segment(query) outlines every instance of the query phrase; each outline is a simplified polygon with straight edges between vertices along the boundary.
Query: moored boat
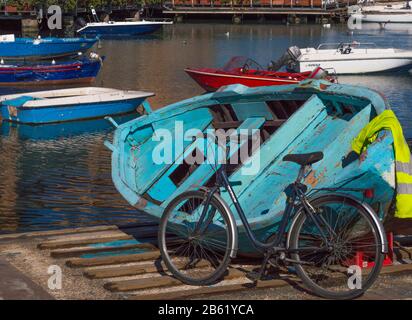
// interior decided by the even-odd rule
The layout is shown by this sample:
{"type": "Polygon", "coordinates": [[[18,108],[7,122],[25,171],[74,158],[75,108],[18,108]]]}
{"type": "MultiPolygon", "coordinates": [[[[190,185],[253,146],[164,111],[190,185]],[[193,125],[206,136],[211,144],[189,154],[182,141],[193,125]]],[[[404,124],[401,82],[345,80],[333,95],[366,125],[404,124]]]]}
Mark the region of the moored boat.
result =
{"type": "Polygon", "coordinates": [[[148,20],[126,21],[106,21],[102,22],[100,21],[94,8],[91,6],[91,10],[94,20],[94,22],[87,23],[79,29],[77,31],[78,34],[88,36],[111,37],[121,37],[145,35],[153,33],[160,29],[164,25],[169,25],[173,24],[173,21],[167,20],[148,20]]]}
{"type": "Polygon", "coordinates": [[[355,13],[354,17],[361,20],[362,22],[383,23],[412,23],[412,9],[410,5],[410,1],[408,1],[404,4],[394,4],[376,5],[362,6],[359,12],[355,13]]]}
{"type": "Polygon", "coordinates": [[[126,91],[108,88],[88,87],[78,88],[35,92],[10,95],[0,97],[1,105],[1,112],[3,120],[28,124],[40,124],[89,119],[100,118],[110,115],[120,115],[135,111],[149,97],[153,96],[153,93],[138,91],[126,91]]]}
{"type": "Polygon", "coordinates": [[[295,73],[266,70],[252,59],[244,57],[233,57],[222,69],[204,68],[186,68],[185,72],[203,88],[207,91],[215,91],[221,87],[236,84],[241,84],[250,87],[265,86],[280,85],[295,84],[306,79],[316,79],[325,78],[332,81],[335,80],[320,68],[315,68],[315,70],[301,73],[295,73]]]}
{"type": "Polygon", "coordinates": [[[4,63],[0,64],[0,86],[17,86],[22,85],[26,86],[43,85],[56,85],[82,83],[90,83],[94,81],[100,70],[104,57],[102,58],[95,54],[91,54],[90,58],[82,57],[78,59],[69,61],[57,62],[54,60],[50,62],[20,63],[4,63]]]}
{"type": "Polygon", "coordinates": [[[15,38],[14,35],[6,35],[0,37],[0,58],[29,59],[34,59],[66,56],[76,54],[79,52],[84,52],[90,49],[99,40],[95,38],[86,39],[84,38],[36,38],[15,38]]]}
{"type": "MultiPolygon", "coordinates": [[[[248,88],[241,85],[230,86],[213,93],[200,96],[173,104],[121,125],[116,129],[112,143],[106,141],[106,146],[112,150],[112,178],[117,189],[132,206],[159,219],[165,207],[178,195],[185,191],[213,185],[217,168],[204,160],[208,159],[210,150],[217,150],[214,142],[191,139],[190,134],[203,137],[205,132],[232,129],[230,134],[238,135],[258,129],[260,140],[258,148],[254,149],[242,139],[230,147],[230,160],[243,149],[249,150],[247,161],[230,162],[230,180],[251,225],[260,240],[264,241],[276,231],[284,210],[286,198],[285,189],[296,177],[298,166],[281,161],[286,154],[323,151],[325,159],[315,165],[304,181],[310,187],[312,195],[318,193],[317,189],[322,187],[346,188],[348,193],[372,205],[382,218],[389,212],[394,195],[395,184],[393,138],[389,131],[380,132],[378,139],[373,142],[359,158],[352,150],[351,142],[372,119],[389,107],[380,94],[366,88],[347,85],[334,84],[320,80],[306,80],[297,85],[248,88]],[[365,198],[363,191],[373,189],[373,195],[365,198]],[[193,162],[194,157],[201,162],[193,162]]],[[[238,220],[241,253],[252,254],[256,251],[247,240],[242,222],[238,220]]],[[[230,204],[229,195],[222,189],[221,196],[230,204]]]]}
{"type": "Polygon", "coordinates": [[[96,22],[88,23],[77,31],[80,35],[103,36],[133,36],[150,34],[157,31],[164,25],[169,25],[174,23],[170,21],[149,21],[143,20],[141,21],[130,21],[118,22],[114,21],[104,22],[96,22]]]}
{"type": "Polygon", "coordinates": [[[305,48],[291,47],[281,59],[288,65],[288,68],[296,72],[303,72],[310,71],[317,67],[339,74],[361,74],[381,72],[392,71],[412,68],[412,51],[393,48],[379,48],[373,43],[360,43],[355,41],[351,43],[327,43],[321,44],[316,48],[305,48]]]}

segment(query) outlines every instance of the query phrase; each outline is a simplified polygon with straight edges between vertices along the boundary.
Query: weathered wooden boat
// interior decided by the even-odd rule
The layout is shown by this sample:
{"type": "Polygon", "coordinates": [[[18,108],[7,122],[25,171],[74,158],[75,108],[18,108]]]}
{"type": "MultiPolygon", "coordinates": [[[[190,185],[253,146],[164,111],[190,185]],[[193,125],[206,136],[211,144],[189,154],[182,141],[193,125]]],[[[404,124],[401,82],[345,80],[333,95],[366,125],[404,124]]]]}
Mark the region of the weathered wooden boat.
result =
{"type": "Polygon", "coordinates": [[[51,38],[53,37],[45,38],[15,38],[14,35],[0,36],[0,58],[9,58],[13,57],[14,59],[45,58],[66,56],[76,54],[79,52],[84,52],[91,48],[98,40],[97,38],[92,38],[88,39],[82,38],[51,38]]]}
{"type": "Polygon", "coordinates": [[[26,86],[45,85],[62,85],[84,83],[90,83],[94,81],[101,68],[103,59],[94,53],[90,58],[81,58],[74,60],[59,62],[54,61],[49,62],[23,63],[14,63],[0,64],[0,86],[17,86],[22,85],[26,86]]]}
{"type": "Polygon", "coordinates": [[[236,84],[241,84],[249,87],[266,86],[279,85],[296,84],[306,79],[320,79],[324,78],[333,82],[335,79],[322,69],[318,67],[313,70],[300,73],[283,72],[266,70],[256,62],[249,58],[239,56],[233,58],[222,68],[186,68],[185,72],[202,87],[205,91],[215,91],[221,87],[236,84]]]}
{"type": "Polygon", "coordinates": [[[1,105],[1,112],[3,120],[21,123],[32,124],[40,124],[100,118],[110,115],[117,115],[124,114],[135,111],[147,98],[153,96],[153,93],[138,91],[126,91],[107,88],[87,87],[85,88],[77,88],[58,90],[36,92],[2,96],[0,99],[1,105]]]}
{"type": "MultiPolygon", "coordinates": [[[[352,150],[351,142],[370,121],[389,106],[379,93],[362,87],[329,83],[321,80],[307,80],[297,85],[248,88],[241,85],[230,86],[218,91],[173,104],[119,126],[115,131],[113,143],[106,142],[106,146],[112,150],[112,178],[117,189],[132,206],[159,219],[166,205],[181,192],[213,184],[216,170],[209,164],[191,164],[186,159],[200,155],[200,159],[206,159],[210,149],[216,148],[210,143],[204,148],[199,147],[198,140],[173,138],[184,128],[183,134],[194,128],[203,131],[221,129],[234,129],[236,134],[245,130],[260,129],[261,146],[249,156],[249,163],[232,165],[230,179],[253,228],[261,240],[265,240],[277,229],[285,207],[285,188],[297,177],[298,165],[281,161],[286,154],[324,151],[324,161],[314,165],[312,171],[306,176],[306,184],[310,186],[312,195],[318,193],[320,187],[334,187],[338,191],[348,187],[344,192],[370,203],[382,218],[389,213],[394,194],[395,183],[393,137],[389,131],[381,132],[377,140],[370,145],[359,158],[352,150]],[[162,130],[170,133],[173,143],[169,145],[174,155],[171,162],[153,161],[164,139],[162,130]],[[245,174],[253,163],[254,174],[245,174]]],[[[245,236],[242,222],[238,219],[241,253],[255,253],[245,236]]],[[[239,142],[231,152],[232,156],[246,146],[239,142]]],[[[230,197],[222,190],[221,195],[230,204],[230,197]]],[[[236,218],[236,210],[231,206],[236,218]]]]}

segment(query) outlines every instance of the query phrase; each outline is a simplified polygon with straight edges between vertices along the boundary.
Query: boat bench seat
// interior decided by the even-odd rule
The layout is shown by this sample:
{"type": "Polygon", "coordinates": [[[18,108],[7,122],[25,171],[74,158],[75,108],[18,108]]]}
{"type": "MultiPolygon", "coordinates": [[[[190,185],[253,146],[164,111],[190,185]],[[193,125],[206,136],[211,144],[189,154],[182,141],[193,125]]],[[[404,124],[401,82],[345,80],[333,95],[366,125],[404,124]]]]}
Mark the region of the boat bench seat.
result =
{"type": "MultiPolygon", "coordinates": [[[[244,122],[249,120],[250,119],[259,119],[257,118],[249,118],[244,121],[233,121],[217,122],[213,122],[213,127],[216,129],[221,129],[240,128],[243,124],[244,126],[244,122]]],[[[284,119],[272,120],[267,120],[267,122],[265,118],[265,121],[264,126],[273,127],[280,127],[288,120],[284,119]]]]}
{"type": "MultiPolygon", "coordinates": [[[[237,127],[236,131],[231,135],[238,135],[242,134],[241,130],[248,130],[247,134],[249,135],[252,133],[251,130],[258,130],[266,123],[266,119],[263,117],[254,117],[252,118],[248,118],[242,122],[240,126],[237,127]]],[[[231,158],[238,150],[242,148],[245,143],[246,143],[247,139],[240,139],[237,148],[230,148],[229,158],[231,158]]]]}

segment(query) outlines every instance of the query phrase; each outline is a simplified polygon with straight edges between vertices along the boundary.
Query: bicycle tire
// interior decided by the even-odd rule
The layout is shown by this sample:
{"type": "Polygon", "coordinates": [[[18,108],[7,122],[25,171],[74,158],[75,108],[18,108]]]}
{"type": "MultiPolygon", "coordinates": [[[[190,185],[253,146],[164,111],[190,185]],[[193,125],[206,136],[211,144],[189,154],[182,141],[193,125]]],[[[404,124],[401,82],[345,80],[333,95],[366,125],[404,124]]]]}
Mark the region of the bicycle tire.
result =
{"type": "MultiPolygon", "coordinates": [[[[366,282],[362,283],[362,288],[350,290],[342,293],[337,293],[321,287],[310,278],[304,269],[302,264],[296,263],[294,265],[296,272],[304,284],[318,296],[328,299],[340,299],[344,300],[357,298],[363,294],[372,286],[379,274],[383,265],[384,255],[379,247],[382,248],[383,244],[379,236],[380,230],[384,230],[380,221],[371,217],[370,211],[361,203],[349,197],[341,195],[324,195],[314,200],[311,204],[314,208],[318,208],[328,203],[347,203],[355,208],[369,221],[378,242],[376,244],[376,257],[372,269],[368,274],[366,282]]],[[[287,247],[292,250],[297,249],[298,245],[300,231],[307,218],[303,208],[300,208],[292,223],[288,237],[287,247]]],[[[291,255],[292,259],[300,261],[299,253],[292,253],[291,255]]]]}
{"type": "MultiPolygon", "coordinates": [[[[179,270],[168,253],[167,240],[167,223],[170,216],[175,211],[177,206],[185,200],[194,198],[198,199],[207,197],[207,192],[203,191],[190,191],[183,193],[171,201],[164,211],[160,222],[158,234],[159,249],[160,249],[162,259],[168,269],[173,275],[176,278],[186,284],[196,286],[204,286],[214,284],[223,277],[231,261],[231,252],[233,243],[235,243],[235,235],[232,228],[228,227],[226,229],[228,242],[227,242],[223,258],[216,270],[207,276],[200,279],[196,279],[188,276],[179,270]]],[[[217,197],[213,196],[210,202],[211,205],[218,210],[224,220],[225,226],[231,226],[231,213],[228,213],[225,207],[217,197]]]]}

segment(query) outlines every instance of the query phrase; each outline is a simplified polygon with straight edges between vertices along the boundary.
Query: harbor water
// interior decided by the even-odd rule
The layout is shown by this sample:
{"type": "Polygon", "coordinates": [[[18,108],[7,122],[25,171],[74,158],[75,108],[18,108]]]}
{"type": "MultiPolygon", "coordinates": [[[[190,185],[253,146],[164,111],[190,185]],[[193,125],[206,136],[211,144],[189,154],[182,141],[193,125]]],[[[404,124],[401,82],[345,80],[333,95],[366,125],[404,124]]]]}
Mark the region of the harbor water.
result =
{"type": "MultiPolygon", "coordinates": [[[[104,140],[111,138],[113,128],[104,119],[72,123],[34,127],[4,123],[0,125],[0,232],[13,232],[108,224],[124,224],[144,222],[149,218],[130,207],[114,188],[111,178],[111,164],[110,153],[103,145],[104,140]]],[[[282,25],[243,25],[198,23],[169,26],[158,34],[130,40],[102,40],[97,52],[106,57],[102,71],[94,85],[124,89],[153,91],[157,95],[149,100],[154,109],[204,92],[182,71],[186,67],[208,67],[221,66],[235,54],[251,57],[264,66],[281,55],[289,46],[296,45],[300,47],[316,46],[320,43],[359,42],[373,42],[380,46],[412,49],[412,25],[387,26],[384,30],[377,25],[363,25],[362,29],[349,32],[346,25],[332,25],[329,29],[319,25],[286,26],[282,25]]],[[[338,77],[340,82],[366,86],[379,91],[386,96],[403,125],[406,137],[412,139],[412,76],[409,72],[372,75],[338,77]]],[[[0,90],[0,94],[29,90],[8,88],[0,90]]],[[[120,122],[130,120],[133,116],[119,118],[120,122]]],[[[42,87],[31,90],[55,89],[42,87]]]]}

